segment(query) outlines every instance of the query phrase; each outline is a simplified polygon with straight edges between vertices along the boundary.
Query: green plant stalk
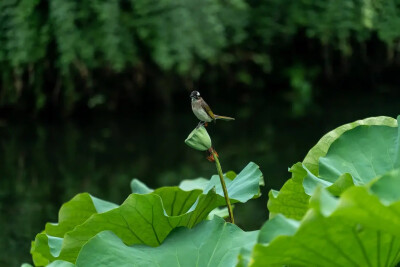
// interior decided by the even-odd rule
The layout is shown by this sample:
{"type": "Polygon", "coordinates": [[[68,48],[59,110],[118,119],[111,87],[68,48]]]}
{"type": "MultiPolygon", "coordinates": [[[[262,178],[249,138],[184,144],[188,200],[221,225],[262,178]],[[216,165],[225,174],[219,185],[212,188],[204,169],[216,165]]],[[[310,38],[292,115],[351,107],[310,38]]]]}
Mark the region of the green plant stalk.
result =
{"type": "Polygon", "coordinates": [[[228,194],[225,182],[223,176],[222,169],[217,155],[213,149],[212,150],[212,154],[214,158],[218,173],[222,187],[224,194],[225,199],[227,204],[228,210],[229,215],[231,223],[234,224],[234,220],[232,208],[228,194]]]}

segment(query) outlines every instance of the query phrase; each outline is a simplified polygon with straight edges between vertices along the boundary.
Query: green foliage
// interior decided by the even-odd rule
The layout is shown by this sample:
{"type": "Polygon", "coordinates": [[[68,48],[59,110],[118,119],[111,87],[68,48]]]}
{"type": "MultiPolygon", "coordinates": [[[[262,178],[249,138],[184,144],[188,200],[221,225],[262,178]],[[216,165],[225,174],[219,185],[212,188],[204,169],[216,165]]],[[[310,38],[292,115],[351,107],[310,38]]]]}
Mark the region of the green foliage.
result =
{"type": "MultiPolygon", "coordinates": [[[[291,46],[291,38],[297,34],[305,32],[304,38],[320,41],[322,45],[338,50],[345,56],[351,56],[353,48],[350,41],[364,42],[376,35],[392,52],[400,36],[399,5],[393,0],[383,1],[361,0],[297,1],[279,0],[257,1],[168,0],[158,1],[134,0],[81,1],[3,0],[0,4],[0,58],[1,84],[0,105],[13,104],[29,104],[33,95],[35,110],[40,110],[55,99],[68,111],[79,101],[83,101],[93,108],[94,104],[90,99],[99,95],[103,95],[102,103],[111,101],[114,92],[122,88],[110,88],[102,83],[107,79],[102,74],[122,75],[133,71],[137,77],[134,86],[140,86],[148,72],[159,70],[177,77],[196,79],[210,66],[225,66],[230,64],[252,62],[259,66],[262,72],[270,72],[275,59],[274,46],[291,46]]],[[[291,77],[295,94],[305,95],[304,105],[308,104],[311,86],[302,73],[292,73],[291,77]]],[[[244,66],[229,78],[249,85],[254,79],[244,66]]]]}
{"type": "Polygon", "coordinates": [[[366,184],[374,178],[399,167],[399,161],[398,154],[400,150],[398,146],[398,124],[394,119],[386,117],[375,117],[358,121],[341,126],[325,135],[309,152],[302,163],[297,163],[291,168],[292,178],[288,180],[279,192],[272,190],[269,194],[268,208],[272,217],[276,214],[281,213],[290,218],[301,219],[307,210],[309,197],[318,185],[326,187],[337,195],[353,184],[358,185],[366,184]]]}
{"type": "MultiPolygon", "coordinates": [[[[37,109],[42,108],[47,101],[42,82],[50,70],[53,74],[50,80],[58,82],[55,89],[47,90],[59,94],[58,90],[63,89],[60,97],[64,100],[65,108],[70,109],[84,94],[77,86],[82,80],[87,88],[93,84],[92,72],[111,68],[113,73],[121,73],[126,69],[138,66],[147,60],[145,54],[149,55],[160,68],[166,70],[173,70],[179,73],[191,73],[198,76],[202,69],[198,63],[215,61],[215,59],[226,47],[243,41],[246,36],[245,29],[248,13],[248,7],[242,0],[238,0],[227,3],[223,1],[158,1],[154,2],[121,0],[115,1],[61,1],[25,0],[21,1],[5,0],[0,5],[0,52],[2,91],[0,104],[16,103],[23,93],[27,94],[28,89],[36,87],[37,109]],[[22,78],[25,73],[29,73],[29,82],[22,78]],[[139,46],[142,50],[139,54],[139,46]]],[[[111,95],[107,90],[106,95],[111,95]]]]}
{"type": "Polygon", "coordinates": [[[312,82],[311,82],[315,77],[318,72],[317,69],[310,69],[305,67],[301,65],[296,65],[288,69],[287,74],[290,79],[290,85],[292,89],[291,93],[287,97],[292,104],[292,114],[295,116],[301,116],[306,113],[306,109],[310,107],[312,103],[312,95],[313,91],[312,82]]]}
{"type": "Polygon", "coordinates": [[[375,266],[396,266],[400,261],[400,195],[398,189],[400,185],[399,136],[399,115],[397,123],[393,118],[383,117],[370,118],[341,126],[325,135],[310,151],[303,162],[295,164],[291,169],[292,177],[282,188],[280,192],[271,191],[268,206],[273,216],[260,230],[258,240],[251,254],[247,251],[242,251],[240,266],[375,266]]]}
{"type": "Polygon", "coordinates": [[[289,219],[280,214],[269,221],[261,228],[258,240],[258,244],[254,247],[251,266],[275,266],[279,265],[310,266],[395,266],[400,260],[400,198],[397,192],[396,198],[392,197],[390,202],[383,203],[382,199],[389,196],[392,188],[398,188],[400,184],[399,171],[387,175],[387,181],[378,180],[381,194],[379,197],[366,187],[353,186],[347,190],[337,199],[324,189],[319,188],[313,195],[310,201],[310,206],[304,218],[300,221],[289,219]]]}
{"type": "Polygon", "coordinates": [[[137,245],[129,247],[124,244],[116,235],[111,232],[101,232],[89,241],[83,248],[76,262],[76,266],[97,266],[101,264],[108,266],[193,266],[196,262],[196,266],[235,266],[240,249],[245,248],[251,248],[255,244],[258,231],[250,232],[245,232],[236,226],[225,222],[220,218],[217,217],[210,221],[204,221],[193,229],[179,228],[170,234],[161,246],[155,248],[137,245]]]}
{"type": "Polygon", "coordinates": [[[45,231],[37,235],[33,244],[31,251],[35,265],[45,265],[54,260],[60,255],[61,247],[62,247],[64,234],[74,229],[78,225],[82,224],[94,214],[105,212],[119,206],[96,198],[86,193],[76,195],[72,200],[71,200],[62,206],[59,213],[59,223],[54,224],[52,223],[47,223],[45,231]]]}
{"type": "MultiPolygon", "coordinates": [[[[341,126],[325,135],[310,151],[303,162],[295,164],[291,169],[292,177],[279,192],[271,191],[269,206],[274,216],[266,222],[260,231],[244,232],[236,226],[225,222],[218,216],[209,221],[204,221],[213,209],[225,204],[221,187],[215,174],[209,181],[203,178],[183,181],[176,187],[164,187],[153,190],[137,180],[132,180],[131,187],[133,192],[121,206],[94,198],[86,193],[77,196],[60,209],[59,224],[47,224],[45,231],[37,235],[32,245],[32,252],[35,265],[64,266],[133,266],[184,266],[188,265],[207,266],[212,265],[235,266],[394,266],[400,262],[400,197],[399,122],[389,117],[374,117],[341,126]]],[[[244,202],[259,195],[259,187],[262,177],[257,165],[251,163],[238,174],[231,172],[224,176],[232,202],[244,202]]]]}
{"type": "MultiPolygon", "coordinates": [[[[125,244],[145,244],[151,246],[159,246],[173,229],[183,226],[191,228],[205,219],[210,212],[217,207],[225,204],[222,189],[216,174],[208,183],[198,180],[184,183],[183,189],[179,187],[165,187],[152,190],[136,180],[131,183],[134,193],[129,196],[121,206],[106,202],[93,197],[86,193],[78,195],[69,202],[63,205],[60,211],[58,224],[47,224],[45,231],[37,235],[32,245],[31,251],[35,265],[40,266],[46,265],[56,260],[64,260],[74,264],[84,244],[97,234],[106,230],[113,231],[125,244]]],[[[259,185],[262,175],[256,164],[250,163],[232,180],[225,178],[232,202],[244,202],[259,195],[259,185]]]]}
{"type": "Polygon", "coordinates": [[[222,50],[228,46],[239,42],[243,40],[245,36],[244,26],[246,26],[247,6],[244,1],[240,0],[232,1],[231,2],[206,0],[202,1],[178,1],[168,0],[156,2],[140,1],[135,1],[132,1],[133,10],[137,17],[134,21],[134,25],[137,31],[139,37],[145,44],[149,46],[153,59],[162,69],[167,70],[174,68],[181,73],[187,73],[193,67],[198,67],[196,62],[201,61],[210,61],[220,54],[222,50]]]}

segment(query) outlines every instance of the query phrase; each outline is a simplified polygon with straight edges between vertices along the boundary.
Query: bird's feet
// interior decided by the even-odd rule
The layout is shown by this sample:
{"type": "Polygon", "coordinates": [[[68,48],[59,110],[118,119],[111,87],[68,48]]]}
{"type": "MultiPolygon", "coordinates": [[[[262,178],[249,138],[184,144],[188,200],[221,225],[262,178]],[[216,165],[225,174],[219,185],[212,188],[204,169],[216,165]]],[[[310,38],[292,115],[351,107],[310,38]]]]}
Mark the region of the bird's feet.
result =
{"type": "Polygon", "coordinates": [[[200,128],[202,126],[202,122],[200,121],[196,127],[196,129],[200,128]]]}
{"type": "Polygon", "coordinates": [[[203,126],[206,127],[208,126],[208,123],[206,122],[200,121],[197,126],[196,128],[199,128],[203,126]]]}

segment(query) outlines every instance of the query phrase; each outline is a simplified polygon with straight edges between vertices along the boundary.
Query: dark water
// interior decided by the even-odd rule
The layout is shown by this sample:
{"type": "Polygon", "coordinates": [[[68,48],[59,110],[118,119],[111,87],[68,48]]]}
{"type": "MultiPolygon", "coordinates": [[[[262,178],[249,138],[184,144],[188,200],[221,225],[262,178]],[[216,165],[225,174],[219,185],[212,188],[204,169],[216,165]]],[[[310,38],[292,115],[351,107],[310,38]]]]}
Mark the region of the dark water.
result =
{"type": "MultiPolygon", "coordinates": [[[[151,187],[178,184],[181,180],[199,177],[209,177],[216,172],[214,165],[205,159],[205,154],[191,149],[184,144],[184,140],[197,123],[189,109],[187,113],[141,114],[127,118],[115,117],[107,117],[68,121],[60,123],[19,122],[3,121],[0,128],[0,266],[17,266],[24,262],[30,262],[30,242],[44,227],[45,222],[56,222],[59,206],[79,192],[88,192],[94,196],[120,204],[130,192],[129,182],[133,178],[139,178],[151,187]]],[[[220,160],[224,171],[233,170],[238,172],[250,161],[256,162],[265,176],[266,186],[262,189],[263,197],[235,207],[235,219],[242,228],[248,230],[259,228],[267,218],[267,193],[270,188],[279,189],[289,175],[286,170],[293,164],[303,159],[309,149],[327,132],[342,124],[370,116],[385,115],[394,117],[400,113],[400,99],[382,94],[360,98],[356,95],[337,96],[313,103],[309,108],[308,115],[298,118],[292,117],[288,103],[273,103],[266,99],[260,99],[237,110],[227,108],[224,115],[236,116],[236,122],[220,122],[208,128],[214,145],[220,156],[220,160]]]]}

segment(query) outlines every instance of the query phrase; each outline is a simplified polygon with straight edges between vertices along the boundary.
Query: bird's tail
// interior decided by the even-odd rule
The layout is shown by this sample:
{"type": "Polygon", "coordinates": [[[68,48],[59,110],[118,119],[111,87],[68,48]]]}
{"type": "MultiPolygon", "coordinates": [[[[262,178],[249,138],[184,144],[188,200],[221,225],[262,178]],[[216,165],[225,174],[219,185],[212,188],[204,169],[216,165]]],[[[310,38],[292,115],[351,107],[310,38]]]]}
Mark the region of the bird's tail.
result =
{"type": "Polygon", "coordinates": [[[226,121],[236,120],[234,118],[225,116],[215,115],[214,114],[215,118],[216,119],[218,119],[226,121]]]}

